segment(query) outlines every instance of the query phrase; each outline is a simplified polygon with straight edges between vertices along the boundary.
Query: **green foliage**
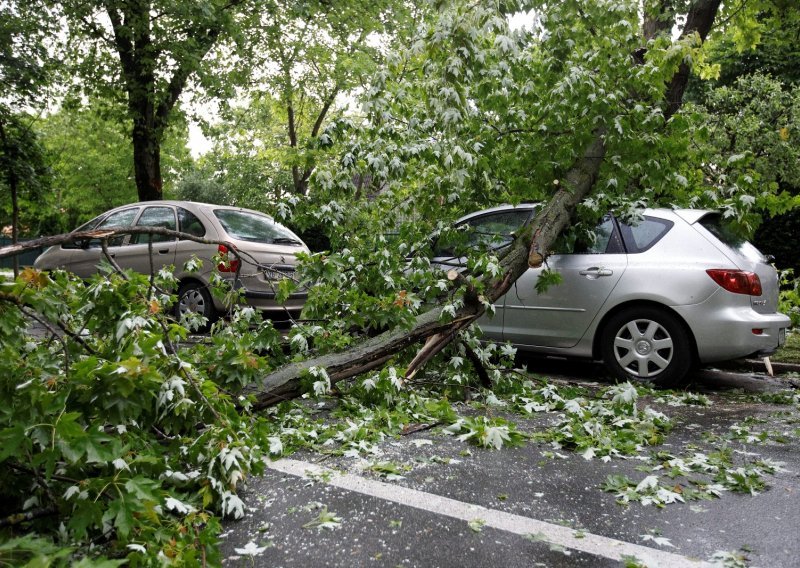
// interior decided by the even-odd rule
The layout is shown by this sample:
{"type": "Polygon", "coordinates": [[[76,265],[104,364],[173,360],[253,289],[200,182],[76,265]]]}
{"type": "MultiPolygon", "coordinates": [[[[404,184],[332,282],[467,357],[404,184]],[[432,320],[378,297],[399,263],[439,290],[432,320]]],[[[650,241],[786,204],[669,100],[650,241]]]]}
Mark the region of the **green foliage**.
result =
{"type": "Polygon", "coordinates": [[[17,225],[12,228],[14,235],[36,234],[37,230],[46,223],[41,220],[42,209],[37,204],[49,186],[46,166],[39,140],[32,128],[34,120],[32,116],[42,104],[49,81],[52,61],[44,40],[56,25],[38,2],[22,1],[3,2],[0,6],[0,226],[17,225]]]}
{"type": "Polygon", "coordinates": [[[168,128],[179,123],[179,99],[191,80],[204,86],[216,85],[221,91],[230,88],[220,77],[225,66],[207,64],[209,52],[218,47],[231,60],[237,43],[243,39],[240,34],[256,21],[260,12],[253,1],[229,2],[211,0],[203,2],[182,1],[135,3],[121,1],[103,2],[49,2],[58,21],[66,23],[66,45],[62,52],[65,72],[82,80],[76,82],[72,77],[66,81],[71,101],[100,100],[107,102],[112,117],[128,127],[126,132],[132,144],[136,187],[141,201],[163,198],[161,150],[168,128]]]}
{"type": "Polygon", "coordinates": [[[185,173],[176,186],[175,193],[178,199],[185,200],[223,205],[233,205],[235,204],[222,184],[210,178],[201,170],[194,169],[185,173]]]}
{"type": "MultiPolygon", "coordinates": [[[[51,519],[35,516],[2,536],[23,530],[72,547],[70,559],[82,559],[96,542],[107,553],[135,565],[157,564],[160,553],[176,564],[218,563],[213,546],[220,515],[241,516],[244,505],[235,492],[249,473],[261,470],[262,459],[309,447],[360,458],[375,456],[378,442],[416,425],[440,423],[461,439],[487,449],[519,444],[530,437],[504,418],[457,415],[448,399],[474,394],[487,407],[528,413],[557,410],[556,427],[531,437],[590,459],[630,456],[661,442],[671,423],[666,416],[641,403],[642,391],[627,383],[606,389],[596,397],[581,389],[565,390],[488,370],[493,392],[479,391],[466,362],[472,354],[485,364],[514,357],[512,347],[480,346],[472,327],[409,384],[401,378],[411,355],[404,352],[349,385],[334,385],[323,367],[308,370],[306,395],[253,417],[240,389],[285,362],[340,350],[385,330],[408,328],[422,311],[439,302],[446,321],[469,299],[486,302],[480,276],[503,278],[496,250],[471,255],[457,284],[429,262],[433,238],[454,233],[451,220],[469,211],[501,202],[544,201],[569,182],[568,174],[598,131],[604,132],[606,155],[595,189],[576,214],[578,222],[594,220],[611,208],[630,216],[646,204],[718,205],[743,226],[754,226],[756,206],[775,213],[792,204],[775,194],[784,178],[793,176],[794,115],[783,104],[797,102],[767,77],[752,77],[665,121],[664,85],[683,62],[703,56],[695,37],[675,42],[667,33],[649,41],[643,62],[631,73],[632,57],[642,46],[640,2],[547,3],[533,2],[526,7],[542,9],[532,30],[510,31],[503,4],[454,1],[416,7],[414,37],[363,83],[362,115],[345,117],[325,109],[328,100],[359,85],[377,59],[363,30],[388,30],[389,3],[259,4],[213,2],[152,2],[147,11],[129,12],[119,38],[152,39],[138,55],[145,81],[139,84],[108,46],[115,43],[96,3],[57,3],[71,24],[70,61],[78,65],[84,89],[114,103],[112,117],[146,121],[159,106],[149,150],[161,144],[174,115],[172,94],[190,74],[208,94],[230,96],[237,81],[219,81],[216,65],[228,60],[224,73],[248,75],[250,58],[236,69],[251,24],[259,24],[262,41],[252,44],[279,64],[264,69],[266,87],[239,109],[226,109],[217,148],[183,182],[180,193],[262,208],[302,228],[323,227],[332,252],[304,256],[300,274],[310,293],[302,324],[290,329],[287,343],[252,310],[236,309],[230,322],[216,323],[208,340],[187,347],[187,328],[167,318],[174,284],[165,272],[151,282],[139,275],[102,274],[85,285],[59,272],[49,279],[33,271],[0,286],[0,462],[4,513],[54,511],[63,522],[64,541],[51,519]],[[38,342],[21,333],[32,316],[62,330],[38,342]],[[758,116],[742,120],[745,148],[730,136],[739,106],[758,116]],[[341,398],[328,423],[320,415],[334,393],[341,398]],[[209,53],[205,42],[218,34],[232,41],[209,53]],[[298,174],[310,183],[308,195],[296,195],[298,174]],[[764,127],[773,115],[792,127],[764,127]],[[443,388],[425,392],[427,381],[443,388]],[[708,126],[719,112],[719,129],[708,126]],[[368,7],[369,22],[357,21],[368,7]]],[[[657,467],[668,477],[699,473],[708,476],[677,491],[653,474],[640,482],[612,478],[607,486],[621,498],[657,504],[713,496],[720,486],[755,492],[771,464],[734,465],[722,451],[719,456],[660,456],[657,467]]],[[[59,140],[59,124],[76,125],[65,151],[79,149],[58,174],[74,181],[76,199],[101,177],[124,193],[123,133],[108,127],[107,114],[66,110],[44,121],[50,140],[59,140]],[[78,170],[84,158],[98,169],[86,177],[78,170]]],[[[13,545],[37,548],[36,554],[67,555],[37,540],[13,545]]],[[[110,19],[136,4],[108,2],[103,5],[110,19]]],[[[742,25],[741,45],[751,44],[760,30],[742,25]]],[[[395,474],[401,466],[378,464],[376,473],[395,474]]],[[[334,521],[325,508],[314,526],[334,521]]]]}
{"type": "Polygon", "coordinates": [[[800,54],[796,46],[796,39],[800,24],[800,10],[795,2],[777,1],[749,2],[738,9],[731,6],[726,8],[733,12],[732,26],[725,26],[723,30],[729,32],[719,34],[708,45],[708,59],[718,64],[719,74],[714,83],[718,85],[730,85],[739,77],[756,73],[768,74],[789,84],[796,85],[800,84],[800,54]]]}
{"type": "Polygon", "coordinates": [[[643,446],[652,446],[662,442],[665,434],[671,429],[671,422],[665,415],[649,407],[640,410],[638,403],[639,394],[635,386],[629,383],[623,383],[603,390],[596,399],[574,398],[566,399],[551,386],[547,385],[524,396],[515,396],[515,404],[522,410],[530,412],[561,410],[566,413],[554,428],[533,435],[534,440],[549,442],[559,448],[564,447],[580,452],[585,459],[600,458],[606,461],[613,457],[637,454],[643,446]]]}
{"type": "Polygon", "coordinates": [[[539,277],[536,282],[536,291],[540,294],[544,293],[552,286],[556,286],[561,283],[563,279],[561,274],[548,269],[541,270],[541,272],[539,277]]]}
{"type": "MultiPolygon", "coordinates": [[[[130,151],[130,139],[124,128],[110,118],[108,109],[99,103],[87,108],[68,107],[37,122],[36,128],[42,139],[52,173],[54,191],[46,197],[46,211],[58,225],[47,228],[52,232],[66,232],[108,209],[137,200],[136,184],[133,178],[133,161],[130,151]]],[[[161,159],[166,171],[165,191],[171,191],[175,172],[190,158],[185,145],[185,128],[177,127],[167,130],[162,146],[161,159]]]]}
{"type": "MultiPolygon", "coordinates": [[[[152,287],[148,277],[135,274],[99,274],[86,285],[64,273],[43,274],[27,269],[16,282],[3,282],[0,291],[0,332],[2,336],[0,425],[3,513],[46,510],[63,518],[63,535],[75,547],[73,559],[87,553],[90,542],[101,542],[113,556],[126,556],[133,565],[145,564],[161,553],[176,563],[192,565],[203,556],[214,562],[218,514],[241,518],[244,506],[235,491],[249,473],[262,470],[261,457],[271,449],[268,424],[237,407],[241,402],[230,395],[260,372],[280,360],[279,335],[251,309],[236,311],[230,324],[212,334],[210,343],[190,350],[176,348],[188,331],[166,316],[175,296],[166,292],[174,284],[168,272],[156,276],[152,287]],[[18,332],[28,326],[30,316],[63,330],[49,340],[37,340],[18,332]],[[246,340],[238,339],[253,326],[246,340]]],[[[29,532],[54,539],[58,523],[36,516],[21,525],[29,532]]],[[[37,545],[36,554],[47,552],[37,545]]]]}
{"type": "Polygon", "coordinates": [[[501,418],[491,418],[483,416],[473,418],[467,417],[459,419],[445,429],[446,433],[457,435],[458,441],[467,441],[477,446],[492,449],[500,449],[505,446],[521,446],[528,437],[517,430],[515,425],[501,418]]]}
{"type": "Polygon", "coordinates": [[[104,211],[136,200],[136,188],[131,176],[133,165],[129,150],[130,143],[123,130],[96,111],[65,109],[40,121],[38,128],[48,155],[54,179],[54,190],[48,200],[49,207],[60,223],[50,229],[52,233],[67,232],[104,211]]]}
{"type": "Polygon", "coordinates": [[[14,220],[14,199],[16,201],[18,220],[18,234],[25,236],[39,236],[40,231],[48,229],[56,214],[41,205],[50,187],[50,176],[41,142],[33,127],[34,119],[26,114],[12,114],[0,103],[0,197],[0,224],[4,227],[10,225],[14,220]]]}
{"type": "MultiPolygon", "coordinates": [[[[784,213],[799,203],[795,195],[800,184],[799,152],[798,135],[800,131],[800,91],[785,86],[780,80],[757,74],[738,78],[733,85],[718,87],[705,93],[701,106],[690,106],[697,132],[694,150],[682,179],[688,191],[682,203],[692,206],[721,209],[726,217],[738,223],[747,233],[752,234],[763,216],[773,216],[784,213]]],[[[768,226],[764,226],[765,233],[776,234],[768,226]]],[[[762,237],[769,253],[774,251],[762,237]]]]}
{"type": "Polygon", "coordinates": [[[303,528],[310,529],[315,528],[319,530],[332,530],[338,528],[341,524],[342,519],[333,512],[329,511],[328,510],[327,506],[322,506],[320,511],[317,517],[311,521],[303,525],[303,528]]]}
{"type": "Polygon", "coordinates": [[[793,269],[788,269],[780,272],[780,285],[779,304],[778,308],[780,312],[788,315],[791,319],[791,326],[794,328],[800,328],[800,279],[796,278],[793,269]]]}
{"type": "Polygon", "coordinates": [[[697,141],[700,153],[693,161],[713,183],[713,195],[698,195],[698,202],[708,206],[722,206],[729,215],[736,216],[750,231],[762,221],[753,241],[764,252],[773,255],[779,268],[797,268],[800,263],[796,250],[784,237],[797,231],[797,213],[786,209],[796,208],[800,182],[798,166],[798,95],[798,52],[795,39],[800,28],[800,8],[793,2],[750,1],[739,9],[724,5],[722,17],[726,22],[706,45],[707,59],[717,72],[712,81],[690,87],[690,98],[703,106],[702,123],[697,141]]]}
{"type": "Polygon", "coordinates": [[[20,108],[26,105],[37,105],[42,102],[55,62],[48,51],[48,39],[58,25],[40,2],[24,0],[9,0],[0,5],[0,84],[0,108],[5,113],[11,108],[20,108]]]}
{"type": "Polygon", "coordinates": [[[5,542],[0,543],[0,564],[11,566],[67,566],[71,549],[57,546],[46,540],[29,535],[10,539],[5,542]]]}
{"type": "Polygon", "coordinates": [[[683,180],[694,193],[702,183],[686,175],[687,159],[694,156],[690,143],[696,124],[681,113],[664,123],[663,84],[696,47],[691,41],[673,43],[664,36],[650,44],[645,62],[632,75],[630,54],[640,48],[638,3],[588,3],[578,16],[571,3],[548,5],[536,30],[511,31],[497,5],[454,2],[436,5],[430,13],[423,13],[409,47],[389,57],[388,66],[375,76],[362,103],[365,120],[335,120],[324,132],[340,152],[338,161],[318,164],[311,179],[311,202],[290,198],[279,209],[282,217],[297,226],[326,225],[332,253],[307,258],[304,271],[315,284],[306,307],[308,318],[329,320],[336,329],[373,332],[408,323],[433,301],[444,302],[445,317],[451,317],[465,301],[464,287],[472,286],[471,297],[482,296],[478,275],[500,273],[497,261],[474,250],[467,262],[472,270],[456,290],[441,272],[428,267],[432,239],[452,234],[451,223],[459,215],[498,203],[547,200],[566,182],[565,177],[599,126],[606,129],[607,158],[595,191],[578,213],[578,219],[593,222],[610,208],[629,214],[647,204],[689,202],[689,190],[682,196],[675,186],[683,180]]]}

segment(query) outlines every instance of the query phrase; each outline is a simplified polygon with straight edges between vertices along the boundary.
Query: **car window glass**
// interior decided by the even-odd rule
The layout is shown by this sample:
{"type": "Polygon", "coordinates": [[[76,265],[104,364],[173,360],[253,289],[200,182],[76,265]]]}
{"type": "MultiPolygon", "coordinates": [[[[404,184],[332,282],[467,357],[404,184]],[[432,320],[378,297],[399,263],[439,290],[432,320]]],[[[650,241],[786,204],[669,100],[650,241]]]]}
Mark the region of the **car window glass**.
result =
{"type": "Polygon", "coordinates": [[[189,211],[181,207],[177,207],[179,226],[179,231],[198,237],[202,237],[206,235],[206,230],[199,218],[189,211]]]}
{"type": "MultiPolygon", "coordinates": [[[[127,227],[133,225],[136,216],[140,208],[129,208],[111,214],[95,227],[96,230],[117,228],[122,227],[127,227]]],[[[109,246],[120,246],[124,244],[127,235],[119,235],[109,240],[109,246]]],[[[97,247],[101,246],[99,239],[93,239],[89,244],[90,247],[97,247]]]]}
{"type": "MultiPolygon", "coordinates": [[[[172,230],[177,230],[176,222],[174,210],[170,207],[158,206],[160,207],[146,207],[135,224],[142,227],[159,227],[172,230]]],[[[174,237],[163,235],[151,234],[135,234],[131,236],[131,244],[147,243],[150,240],[155,243],[175,240],[174,237]]]]}
{"type": "MultiPolygon", "coordinates": [[[[92,230],[99,222],[102,218],[102,214],[85,223],[74,230],[73,233],[88,231],[92,230]]],[[[81,241],[73,243],[63,243],[62,246],[63,249],[72,249],[81,248],[81,241]]]]}
{"type": "Polygon", "coordinates": [[[607,254],[624,253],[624,248],[614,220],[611,215],[605,215],[601,221],[596,225],[594,229],[577,240],[574,247],[574,253],[579,254],[607,254]]]}
{"type": "Polygon", "coordinates": [[[232,238],[245,241],[272,244],[302,245],[302,241],[292,232],[268,217],[251,212],[223,209],[218,209],[213,211],[225,231],[232,238]]]}
{"type": "Polygon", "coordinates": [[[735,231],[734,227],[730,224],[725,222],[721,215],[715,214],[711,214],[700,219],[699,223],[710,232],[725,245],[750,260],[758,262],[764,262],[766,257],[752,244],[735,231]]]}
{"type": "Polygon", "coordinates": [[[643,252],[649,249],[665,235],[673,225],[672,221],[650,217],[646,217],[635,224],[622,224],[626,244],[630,253],[638,253],[643,252]]]}
{"type": "Polygon", "coordinates": [[[467,223],[476,234],[483,235],[498,235],[509,236],[520,228],[530,215],[530,211],[526,210],[515,210],[491,214],[469,220],[467,223]]]}
{"type": "Polygon", "coordinates": [[[447,235],[438,240],[434,249],[434,256],[463,256],[457,252],[462,248],[467,249],[481,248],[495,250],[511,243],[514,237],[514,233],[524,225],[531,213],[531,209],[519,209],[493,213],[470,219],[458,227],[454,234],[447,235]]]}

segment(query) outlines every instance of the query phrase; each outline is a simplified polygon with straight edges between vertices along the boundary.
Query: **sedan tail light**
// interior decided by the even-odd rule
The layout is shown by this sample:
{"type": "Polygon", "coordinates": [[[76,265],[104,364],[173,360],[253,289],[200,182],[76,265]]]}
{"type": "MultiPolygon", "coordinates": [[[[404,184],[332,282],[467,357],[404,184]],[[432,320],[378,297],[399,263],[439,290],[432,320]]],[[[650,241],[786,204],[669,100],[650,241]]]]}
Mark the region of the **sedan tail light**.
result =
{"type": "MultiPolygon", "coordinates": [[[[220,244],[218,246],[218,253],[222,260],[218,265],[218,272],[238,272],[240,262],[238,258],[229,258],[229,249],[226,245],[220,244]]],[[[231,247],[233,249],[232,244],[231,247]]]]}
{"type": "Polygon", "coordinates": [[[719,285],[729,292],[754,296],[761,296],[762,292],[761,282],[757,274],[747,271],[724,269],[709,269],[705,272],[719,285]]]}

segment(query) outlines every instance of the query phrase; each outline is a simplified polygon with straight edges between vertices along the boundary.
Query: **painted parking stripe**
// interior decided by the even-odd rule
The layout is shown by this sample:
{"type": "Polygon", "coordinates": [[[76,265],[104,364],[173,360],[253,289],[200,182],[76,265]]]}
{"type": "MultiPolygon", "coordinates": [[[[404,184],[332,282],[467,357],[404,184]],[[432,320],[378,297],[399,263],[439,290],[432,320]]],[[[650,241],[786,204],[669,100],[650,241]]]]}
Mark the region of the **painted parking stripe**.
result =
{"type": "Polygon", "coordinates": [[[547,542],[567,548],[618,561],[626,557],[634,557],[650,568],[711,567],[709,563],[677,554],[584,532],[577,538],[575,529],[456,500],[426,492],[336,471],[310,463],[289,459],[282,459],[274,462],[267,462],[267,467],[280,472],[300,477],[324,475],[329,485],[414,508],[469,522],[476,519],[484,521],[484,526],[522,535],[537,535],[547,542]]]}

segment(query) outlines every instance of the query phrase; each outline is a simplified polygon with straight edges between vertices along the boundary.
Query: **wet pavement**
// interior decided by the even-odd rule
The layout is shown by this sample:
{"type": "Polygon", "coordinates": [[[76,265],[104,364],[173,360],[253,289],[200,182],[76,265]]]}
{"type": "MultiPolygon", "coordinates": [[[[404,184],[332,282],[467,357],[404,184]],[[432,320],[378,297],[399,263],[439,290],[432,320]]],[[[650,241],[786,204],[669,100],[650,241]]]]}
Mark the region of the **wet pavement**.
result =
{"type": "MultiPolygon", "coordinates": [[[[387,479],[366,468],[363,459],[303,452],[273,463],[264,475],[252,480],[242,495],[248,509],[244,520],[226,523],[222,546],[224,566],[366,566],[515,567],[620,566],[634,557],[643,566],[743,565],[769,567],[800,567],[800,412],[797,405],[777,404],[750,396],[793,389],[794,376],[772,378],[749,369],[745,371],[699,370],[690,391],[709,396],[712,406],[670,406],[650,400],[639,400],[670,416],[674,425],[663,444],[646,449],[675,455],[719,450],[719,439],[744,423],[765,435],[763,440],[727,442],[734,459],[745,462],[765,458],[784,463],[778,472],[763,477],[768,486],[756,495],[724,491],[721,498],[670,504],[661,508],[640,503],[618,504],[615,494],[600,489],[607,476],[623,474],[637,481],[647,476],[642,459],[587,460],[570,451],[556,451],[546,444],[530,442],[521,447],[491,451],[470,446],[434,428],[382,442],[378,459],[403,466],[403,478],[387,479]],[[314,527],[324,511],[339,518],[333,529],[314,527]]],[[[593,381],[598,369],[592,365],[530,360],[529,367],[556,380],[602,387],[593,381]]],[[[521,431],[532,433],[553,424],[553,412],[509,417],[521,431]]]]}

